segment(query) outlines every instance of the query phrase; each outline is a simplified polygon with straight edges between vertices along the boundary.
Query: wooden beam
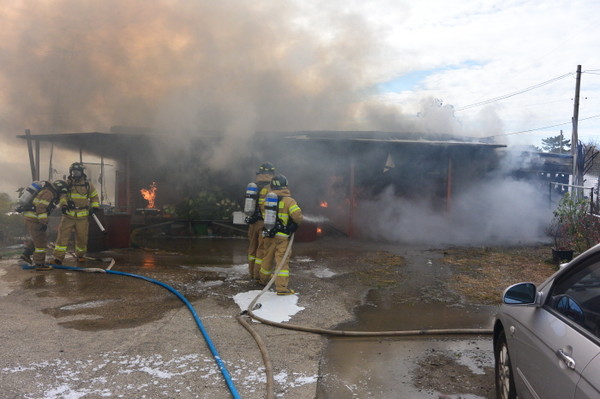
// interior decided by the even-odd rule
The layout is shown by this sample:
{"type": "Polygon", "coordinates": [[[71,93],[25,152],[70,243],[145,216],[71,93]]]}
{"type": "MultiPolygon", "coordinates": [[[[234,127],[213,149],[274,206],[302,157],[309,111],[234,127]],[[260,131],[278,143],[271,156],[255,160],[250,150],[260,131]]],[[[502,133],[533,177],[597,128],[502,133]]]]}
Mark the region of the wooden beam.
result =
{"type": "Polygon", "coordinates": [[[32,142],[30,129],[26,129],[25,132],[26,137],[27,141],[30,164],[32,180],[36,180],[36,166],[34,158],[32,142]]]}

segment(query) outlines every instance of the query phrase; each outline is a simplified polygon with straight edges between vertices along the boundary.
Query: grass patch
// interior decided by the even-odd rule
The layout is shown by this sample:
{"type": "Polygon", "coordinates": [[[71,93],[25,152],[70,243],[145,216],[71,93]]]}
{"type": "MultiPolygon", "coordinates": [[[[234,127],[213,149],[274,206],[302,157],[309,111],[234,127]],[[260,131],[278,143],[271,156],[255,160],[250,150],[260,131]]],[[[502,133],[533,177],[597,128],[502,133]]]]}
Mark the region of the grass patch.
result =
{"type": "Polygon", "coordinates": [[[473,248],[451,248],[445,251],[442,261],[451,266],[455,275],[449,282],[450,288],[466,298],[469,302],[483,304],[501,304],[501,297],[506,287],[521,282],[532,282],[536,284],[540,284],[556,271],[557,267],[551,260],[551,247],[541,245],[532,247],[495,247],[473,248]]]}

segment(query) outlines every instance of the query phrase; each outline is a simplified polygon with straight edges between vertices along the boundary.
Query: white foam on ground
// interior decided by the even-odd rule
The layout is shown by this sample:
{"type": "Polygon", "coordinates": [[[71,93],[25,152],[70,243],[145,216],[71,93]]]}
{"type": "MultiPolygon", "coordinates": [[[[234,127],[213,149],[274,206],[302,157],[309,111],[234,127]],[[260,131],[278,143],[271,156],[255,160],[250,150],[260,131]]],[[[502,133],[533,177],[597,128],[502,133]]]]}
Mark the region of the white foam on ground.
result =
{"type": "MultiPolygon", "coordinates": [[[[274,292],[268,291],[261,295],[257,302],[261,307],[252,311],[255,315],[270,321],[279,322],[289,321],[293,315],[294,315],[305,308],[297,306],[298,298],[298,294],[293,295],[279,296],[274,292]]],[[[232,298],[242,311],[246,310],[250,304],[261,291],[259,290],[253,290],[237,294],[232,298]]]]}
{"type": "Polygon", "coordinates": [[[317,269],[313,271],[313,273],[316,277],[323,278],[330,278],[338,274],[334,272],[327,268],[322,268],[324,269],[317,269]]]}

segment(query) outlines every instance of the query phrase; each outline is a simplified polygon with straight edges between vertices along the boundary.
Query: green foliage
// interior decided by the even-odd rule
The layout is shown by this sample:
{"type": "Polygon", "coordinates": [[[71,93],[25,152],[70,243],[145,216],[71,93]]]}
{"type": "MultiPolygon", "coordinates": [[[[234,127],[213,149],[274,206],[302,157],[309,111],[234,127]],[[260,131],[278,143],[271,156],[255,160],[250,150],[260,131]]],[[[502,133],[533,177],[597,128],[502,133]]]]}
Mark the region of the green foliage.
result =
{"type": "Polygon", "coordinates": [[[560,202],[557,208],[554,212],[554,217],[549,230],[554,239],[555,249],[560,250],[566,249],[570,250],[574,250],[580,253],[590,248],[600,242],[600,219],[589,212],[590,204],[588,199],[583,198],[579,199],[566,193],[560,202]]]}
{"type": "Polygon", "coordinates": [[[186,198],[175,206],[175,213],[177,217],[188,219],[203,220],[226,220],[231,218],[234,211],[240,210],[240,206],[234,201],[226,197],[224,193],[220,190],[208,191],[201,191],[195,196],[186,198]]]}
{"type": "Polygon", "coordinates": [[[7,245],[14,244],[17,237],[23,237],[26,233],[22,215],[12,213],[16,205],[14,201],[12,201],[9,195],[5,193],[0,193],[0,243],[3,245],[7,245]]]}
{"type": "Polygon", "coordinates": [[[12,211],[15,206],[15,204],[7,193],[0,193],[0,214],[4,214],[9,212],[12,211]]]}
{"type": "Polygon", "coordinates": [[[563,135],[559,135],[557,136],[549,137],[542,140],[542,148],[545,152],[556,153],[569,153],[571,146],[570,140],[565,140],[563,135]]]}

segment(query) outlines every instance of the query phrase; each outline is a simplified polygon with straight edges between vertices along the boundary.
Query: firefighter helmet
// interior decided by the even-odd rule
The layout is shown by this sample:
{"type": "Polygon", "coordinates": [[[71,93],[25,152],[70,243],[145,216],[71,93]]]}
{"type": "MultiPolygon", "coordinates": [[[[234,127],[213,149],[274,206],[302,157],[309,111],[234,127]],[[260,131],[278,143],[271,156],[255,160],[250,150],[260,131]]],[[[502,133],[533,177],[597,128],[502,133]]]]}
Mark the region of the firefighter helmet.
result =
{"type": "Polygon", "coordinates": [[[69,190],[67,182],[66,182],[63,180],[57,180],[52,183],[57,193],[62,194],[66,194],[68,191],[69,190]]]}
{"type": "Polygon", "coordinates": [[[84,173],[85,168],[83,164],[78,162],[74,162],[76,163],[72,163],[69,169],[69,173],[70,177],[76,177],[74,178],[85,177],[85,171],[84,173]]]}
{"type": "Polygon", "coordinates": [[[261,165],[260,166],[256,174],[267,174],[274,175],[275,169],[275,168],[270,162],[266,162],[261,165]]]}
{"type": "Polygon", "coordinates": [[[270,183],[271,189],[275,190],[279,190],[284,189],[288,187],[288,183],[287,178],[283,175],[276,175],[276,176],[272,178],[270,183]]]}

